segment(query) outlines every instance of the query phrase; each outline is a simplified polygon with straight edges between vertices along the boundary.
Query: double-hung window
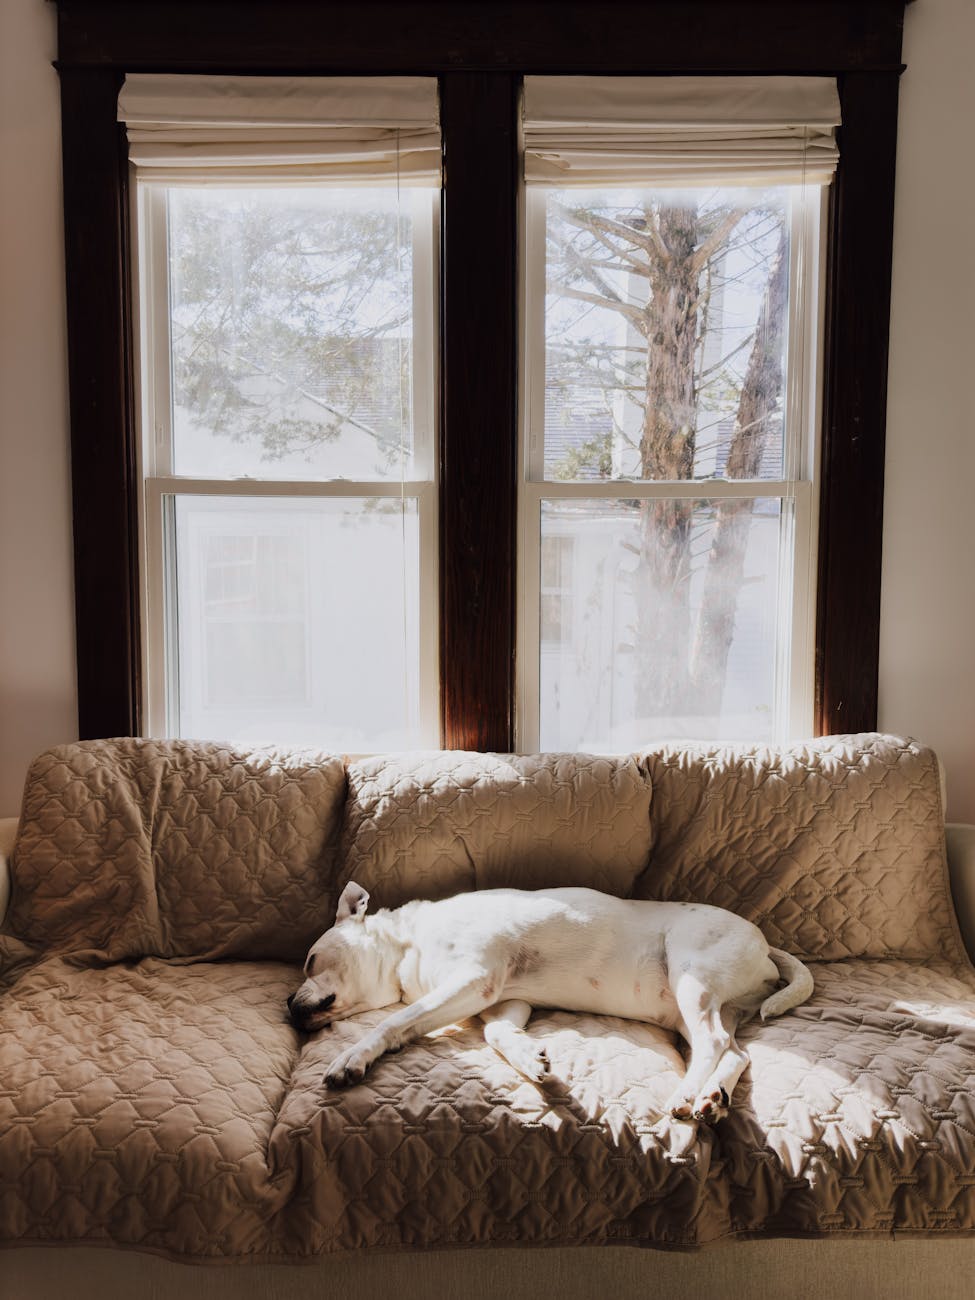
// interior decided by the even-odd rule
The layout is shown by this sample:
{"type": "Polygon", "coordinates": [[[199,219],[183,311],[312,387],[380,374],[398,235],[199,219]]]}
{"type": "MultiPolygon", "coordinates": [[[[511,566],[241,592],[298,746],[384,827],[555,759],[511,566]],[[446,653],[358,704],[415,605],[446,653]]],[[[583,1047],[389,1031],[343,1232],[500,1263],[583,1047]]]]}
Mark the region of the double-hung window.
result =
{"type": "Polygon", "coordinates": [[[132,76],[119,98],[136,176],[144,579],[143,622],[149,734],[317,744],[348,751],[437,744],[436,300],[441,163],[435,78],[259,78],[132,76]]]}
{"type": "Polygon", "coordinates": [[[525,196],[520,605],[520,738],[523,748],[625,750],[659,737],[781,740],[812,732],[818,401],[824,201],[837,156],[832,132],[840,117],[835,83],[828,79],[526,77],[524,90],[525,196]]]}
{"type": "MultiPolygon", "coordinates": [[[[831,78],[527,76],[524,80],[520,259],[520,450],[516,742],[519,748],[625,750],[662,736],[779,740],[812,732],[824,197],[836,164],[837,89],[831,78]]],[[[120,101],[136,182],[142,482],[143,631],[149,733],[307,743],[353,752],[438,745],[438,321],[441,182],[437,80],[430,78],[248,78],[140,75],[127,77],[120,101]]],[[[486,576],[501,557],[479,557],[486,576]]]]}

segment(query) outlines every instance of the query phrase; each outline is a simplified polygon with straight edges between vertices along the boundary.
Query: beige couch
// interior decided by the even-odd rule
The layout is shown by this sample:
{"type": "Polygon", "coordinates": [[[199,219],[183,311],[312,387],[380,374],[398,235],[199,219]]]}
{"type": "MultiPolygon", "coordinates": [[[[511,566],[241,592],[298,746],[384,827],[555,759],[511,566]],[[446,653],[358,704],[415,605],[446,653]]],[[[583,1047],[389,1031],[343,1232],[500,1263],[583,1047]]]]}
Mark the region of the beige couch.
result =
{"type": "MultiPolygon", "coordinates": [[[[209,1295],[562,1294],[680,1290],[683,1295],[910,1295],[922,1283],[946,1296],[969,1294],[975,1230],[975,974],[963,951],[949,891],[938,767],[930,750],[895,737],[837,737],[783,749],[666,745],[628,756],[389,755],[353,764],[328,755],[126,740],[67,746],[38,757],[27,778],[0,951],[0,1286],[6,1296],[169,1294],[209,1295]],[[696,899],[734,908],[812,964],[817,992],[805,1007],[742,1034],[752,1060],[731,1115],[713,1130],[672,1123],[660,1112],[682,1063],[668,1034],[616,1018],[538,1012],[529,1029],[546,1041],[554,1079],[542,1089],[527,1083],[485,1047],[475,1026],[460,1026],[384,1060],[361,1086],[336,1095],[321,1088],[324,1063],[375,1016],[299,1041],[282,1011],[306,945],[329,921],[346,879],[367,885],[379,905],[507,884],[587,883],[625,896],[696,899]]],[[[950,879],[967,937],[975,936],[975,830],[949,829],[950,879]]]]}

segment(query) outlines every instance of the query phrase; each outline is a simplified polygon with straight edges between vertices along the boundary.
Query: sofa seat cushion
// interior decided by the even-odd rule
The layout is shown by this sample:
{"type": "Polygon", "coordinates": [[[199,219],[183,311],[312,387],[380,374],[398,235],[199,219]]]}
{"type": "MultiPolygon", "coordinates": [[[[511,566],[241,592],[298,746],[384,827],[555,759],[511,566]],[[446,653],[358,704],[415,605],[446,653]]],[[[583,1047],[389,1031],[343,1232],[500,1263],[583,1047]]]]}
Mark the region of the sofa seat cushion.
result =
{"type": "Polygon", "coordinates": [[[975,1232],[975,980],[957,966],[901,962],[850,962],[816,966],[817,990],[811,1002],[778,1020],[753,1022],[741,1032],[752,1059],[729,1116],[713,1130],[672,1123],[660,1114],[684,1067],[672,1037],[660,1029],[609,1017],[536,1011],[528,1032],[544,1041],[552,1067],[552,1081],[541,1088],[526,1082],[484,1045],[478,1023],[463,1025],[382,1059],[361,1085],[341,1093],[322,1092],[321,1077],[330,1057],[383,1015],[377,1012],[313,1037],[301,1054],[276,1137],[298,1142],[303,1179],[287,1214],[288,1250],[297,1253],[347,1248],[505,1243],[625,1242],[690,1248],[734,1236],[916,1232],[975,1232]]]}
{"type": "Polygon", "coordinates": [[[126,1245],[188,1256],[231,1257],[269,1249],[268,1211],[281,1199],[277,1183],[267,1168],[266,1152],[296,1054],[297,1037],[284,1018],[284,999],[295,983],[295,968],[271,963],[174,965],[155,959],[107,968],[79,969],[57,958],[34,966],[0,996],[0,1220],[5,1238],[24,1243],[66,1241],[126,1245]]]}
{"type": "Polygon", "coordinates": [[[895,1233],[975,1231],[975,978],[970,970],[954,964],[891,961],[824,963],[812,966],[817,988],[812,999],[783,1018],[744,1026],[740,1036],[752,1062],[736,1093],[734,1108],[719,1130],[721,1171],[731,1187],[730,1228],[738,1234],[895,1233]]]}
{"type": "Polygon", "coordinates": [[[535,1012],[528,1032],[545,1042],[553,1068],[552,1081],[541,1088],[527,1081],[485,1044],[480,1021],[468,1021],[417,1041],[376,1063],[362,1084],[336,1093],[321,1084],[329,1060],[385,1014],[373,1011],[313,1036],[301,1054],[275,1137],[285,1161],[287,1147],[303,1172],[285,1219],[288,1254],[303,1255],[353,1248],[416,1248],[500,1244],[609,1243],[625,1232],[658,1244],[692,1244],[696,1238],[698,1218],[713,1198],[708,1191],[688,1126],[660,1128],[660,1110],[684,1069],[672,1035],[661,1029],[615,1018],[556,1012],[535,1012]]]}
{"type": "Polygon", "coordinates": [[[583,1014],[536,1012],[528,1032],[545,1042],[553,1075],[543,1088],[527,1082],[485,1045],[479,1021],[457,1025],[380,1060],[361,1085],[338,1093],[324,1089],[323,1076],[330,1058],[387,1013],[376,1011],[300,1040],[283,1018],[284,997],[295,985],[296,969],[271,963],[172,964],[156,960],[85,971],[56,959],[31,967],[0,997],[0,1216],[6,1244],[59,1241],[125,1245],[185,1258],[302,1259],[335,1251],[498,1244],[634,1244],[686,1248],[749,1235],[975,1233],[975,978],[965,968],[905,962],[834,963],[817,966],[814,998],[788,1015],[742,1029],[751,1060],[730,1115],[713,1130],[672,1122],[660,1114],[683,1069],[673,1036],[650,1025],[583,1014]]]}

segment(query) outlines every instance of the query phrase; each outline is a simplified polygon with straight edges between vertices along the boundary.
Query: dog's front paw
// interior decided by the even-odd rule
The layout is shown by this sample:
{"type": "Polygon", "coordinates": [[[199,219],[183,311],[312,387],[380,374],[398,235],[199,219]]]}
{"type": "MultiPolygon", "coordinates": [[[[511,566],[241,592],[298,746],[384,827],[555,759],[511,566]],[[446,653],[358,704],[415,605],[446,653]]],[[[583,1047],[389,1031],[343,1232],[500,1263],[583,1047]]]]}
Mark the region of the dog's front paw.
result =
{"type": "Polygon", "coordinates": [[[354,1046],[342,1052],[331,1063],[325,1075],[325,1085],[331,1089],[340,1089],[352,1086],[362,1081],[368,1068],[369,1062],[354,1046]]]}

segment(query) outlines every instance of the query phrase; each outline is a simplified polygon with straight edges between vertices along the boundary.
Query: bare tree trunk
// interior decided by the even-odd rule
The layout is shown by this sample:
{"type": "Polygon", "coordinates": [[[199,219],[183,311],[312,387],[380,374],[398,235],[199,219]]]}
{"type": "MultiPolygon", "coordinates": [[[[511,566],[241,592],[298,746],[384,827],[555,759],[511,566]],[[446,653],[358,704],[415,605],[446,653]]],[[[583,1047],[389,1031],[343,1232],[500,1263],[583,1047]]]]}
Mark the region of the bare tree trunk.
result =
{"type": "MultiPolygon", "coordinates": [[[[716,506],[715,523],[694,644],[693,675],[699,707],[703,713],[716,715],[720,710],[724,688],[754,504],[751,499],[724,499],[716,506]]],[[[782,347],[788,292],[788,247],[785,227],[772,265],[741,393],[727,464],[728,479],[746,479],[758,477],[783,384],[782,347]]]]}
{"type": "MultiPolygon", "coordinates": [[[[695,250],[699,240],[699,219],[696,207],[672,207],[647,217],[657,221],[662,250],[651,255],[647,335],[646,401],[640,447],[642,478],[658,480],[681,480],[693,477],[697,405],[695,366],[701,286],[695,250]]],[[[635,576],[637,615],[636,710],[641,717],[668,715],[682,710],[688,683],[690,627],[689,581],[692,502],[658,500],[641,503],[639,567],[635,576]]]]}

